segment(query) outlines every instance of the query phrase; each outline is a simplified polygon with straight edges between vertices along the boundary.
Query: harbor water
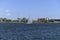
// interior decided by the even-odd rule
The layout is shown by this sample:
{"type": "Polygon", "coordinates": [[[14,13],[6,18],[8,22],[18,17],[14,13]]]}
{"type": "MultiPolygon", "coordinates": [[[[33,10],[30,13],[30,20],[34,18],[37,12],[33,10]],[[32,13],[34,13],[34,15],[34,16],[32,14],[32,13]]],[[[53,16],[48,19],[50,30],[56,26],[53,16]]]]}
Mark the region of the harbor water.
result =
{"type": "Polygon", "coordinates": [[[60,23],[36,23],[32,24],[20,23],[0,23],[0,40],[60,40],[60,23]]]}

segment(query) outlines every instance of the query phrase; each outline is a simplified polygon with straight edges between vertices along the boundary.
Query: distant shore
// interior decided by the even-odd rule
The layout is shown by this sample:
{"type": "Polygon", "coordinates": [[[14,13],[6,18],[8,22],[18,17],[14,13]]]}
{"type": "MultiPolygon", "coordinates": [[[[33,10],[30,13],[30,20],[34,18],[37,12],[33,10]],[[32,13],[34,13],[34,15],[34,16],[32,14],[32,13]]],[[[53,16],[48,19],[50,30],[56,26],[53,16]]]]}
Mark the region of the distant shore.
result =
{"type": "MultiPolygon", "coordinates": [[[[0,22],[1,23],[17,23],[28,24],[42,24],[40,23],[29,23],[17,22],[0,22]]],[[[54,22],[49,22],[52,23],[54,22]]],[[[48,24],[47,22],[46,24],[48,24]]],[[[58,22],[57,21],[57,23],[58,23],[58,22]]],[[[59,23],[60,23],[60,22],[59,21],[59,23]]],[[[43,22],[43,24],[44,24],[44,23],[43,22]]]]}
{"type": "Polygon", "coordinates": [[[60,19],[55,19],[43,18],[39,18],[36,20],[32,20],[28,18],[18,18],[14,20],[5,18],[0,18],[0,23],[28,23],[26,24],[35,23],[60,23],[60,19]]]}

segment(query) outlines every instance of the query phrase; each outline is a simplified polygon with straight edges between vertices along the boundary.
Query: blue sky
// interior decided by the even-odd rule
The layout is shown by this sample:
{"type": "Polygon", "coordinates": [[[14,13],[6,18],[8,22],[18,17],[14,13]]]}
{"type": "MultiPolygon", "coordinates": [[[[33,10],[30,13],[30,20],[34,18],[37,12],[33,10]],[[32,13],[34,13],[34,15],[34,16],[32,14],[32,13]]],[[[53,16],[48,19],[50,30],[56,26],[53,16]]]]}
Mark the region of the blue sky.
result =
{"type": "Polygon", "coordinates": [[[46,17],[51,18],[60,18],[60,0],[0,0],[0,17],[5,18],[15,19],[18,18],[23,18],[23,17],[35,19],[39,18],[43,17],[42,18],[46,17]]]}

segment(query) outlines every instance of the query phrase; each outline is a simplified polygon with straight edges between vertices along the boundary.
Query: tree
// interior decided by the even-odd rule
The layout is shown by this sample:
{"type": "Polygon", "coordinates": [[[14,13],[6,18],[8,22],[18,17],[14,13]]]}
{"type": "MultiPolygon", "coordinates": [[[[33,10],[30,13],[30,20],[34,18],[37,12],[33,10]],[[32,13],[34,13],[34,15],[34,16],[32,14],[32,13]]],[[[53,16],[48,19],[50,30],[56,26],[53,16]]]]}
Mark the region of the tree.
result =
{"type": "Polygon", "coordinates": [[[10,20],[6,20],[6,22],[13,22],[10,20]]]}
{"type": "Polygon", "coordinates": [[[49,19],[49,22],[53,22],[55,21],[51,19],[50,21],[49,19]]]}
{"type": "Polygon", "coordinates": [[[24,18],[20,21],[25,23],[28,22],[28,19],[24,18]]]}

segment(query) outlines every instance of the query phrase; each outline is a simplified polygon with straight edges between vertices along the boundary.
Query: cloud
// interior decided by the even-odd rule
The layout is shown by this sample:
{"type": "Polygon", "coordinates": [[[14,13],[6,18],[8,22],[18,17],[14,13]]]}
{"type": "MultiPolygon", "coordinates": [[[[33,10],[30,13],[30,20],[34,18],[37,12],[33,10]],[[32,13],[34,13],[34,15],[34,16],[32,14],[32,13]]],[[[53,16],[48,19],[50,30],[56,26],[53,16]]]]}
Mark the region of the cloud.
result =
{"type": "Polygon", "coordinates": [[[6,16],[10,16],[11,14],[11,10],[5,10],[5,14],[6,16]]]}

